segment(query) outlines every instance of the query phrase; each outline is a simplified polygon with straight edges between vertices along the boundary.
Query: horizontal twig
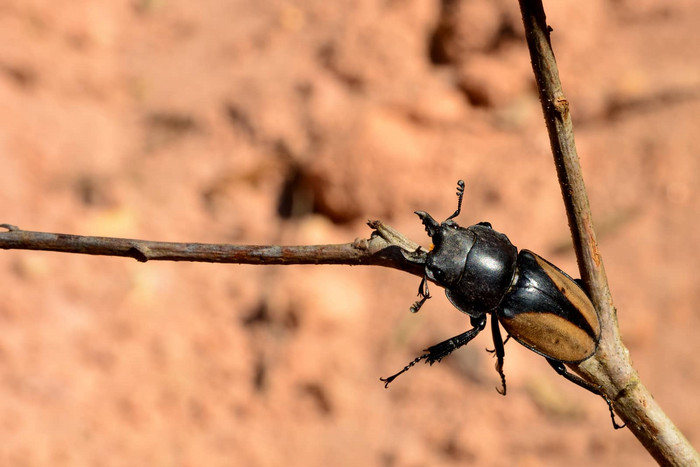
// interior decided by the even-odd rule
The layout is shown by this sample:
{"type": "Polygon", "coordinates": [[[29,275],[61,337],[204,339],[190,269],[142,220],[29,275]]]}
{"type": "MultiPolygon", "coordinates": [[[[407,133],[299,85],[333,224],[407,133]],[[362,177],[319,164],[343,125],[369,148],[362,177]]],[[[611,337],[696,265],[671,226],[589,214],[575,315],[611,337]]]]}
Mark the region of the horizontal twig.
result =
{"type": "Polygon", "coordinates": [[[367,224],[374,230],[369,239],[360,239],[344,244],[288,246],[264,245],[245,245],[163,242],[121,238],[27,231],[10,224],[0,224],[6,231],[0,233],[0,249],[38,250],[91,255],[129,257],[141,262],[152,261],[180,261],[269,265],[313,264],[358,265],[371,265],[395,268],[419,276],[423,276],[426,251],[399,232],[380,221],[371,221],[367,224]]]}

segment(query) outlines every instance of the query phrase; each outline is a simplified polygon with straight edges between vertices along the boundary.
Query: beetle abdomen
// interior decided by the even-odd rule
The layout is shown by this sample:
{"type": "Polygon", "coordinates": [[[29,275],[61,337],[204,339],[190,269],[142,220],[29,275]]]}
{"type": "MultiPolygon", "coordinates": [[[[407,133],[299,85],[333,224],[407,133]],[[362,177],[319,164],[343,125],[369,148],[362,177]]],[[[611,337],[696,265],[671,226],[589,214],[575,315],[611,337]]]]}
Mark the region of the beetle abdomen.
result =
{"type": "Polygon", "coordinates": [[[537,255],[527,250],[522,250],[517,257],[518,278],[504,298],[498,310],[499,320],[508,333],[521,344],[544,356],[563,362],[579,362],[591,356],[597,348],[600,332],[600,324],[594,307],[580,286],[564,272],[537,255]]]}

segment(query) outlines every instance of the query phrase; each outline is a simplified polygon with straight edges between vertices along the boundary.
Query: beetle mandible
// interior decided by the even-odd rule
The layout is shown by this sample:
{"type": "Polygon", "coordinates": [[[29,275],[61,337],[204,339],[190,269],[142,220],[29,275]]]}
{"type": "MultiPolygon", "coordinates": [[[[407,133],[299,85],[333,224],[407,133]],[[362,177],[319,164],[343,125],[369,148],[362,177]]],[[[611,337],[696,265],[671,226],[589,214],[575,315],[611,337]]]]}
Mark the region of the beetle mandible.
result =
{"type": "Polygon", "coordinates": [[[481,222],[466,228],[459,226],[453,219],[460,215],[464,191],[464,182],[459,179],[457,190],[458,202],[456,211],[440,224],[425,211],[416,211],[433,243],[433,247],[427,255],[424,276],[419,287],[419,299],[411,307],[412,312],[416,313],[430,296],[428,284],[430,280],[445,288],[446,296],[456,308],[470,317],[472,329],[432,346],[397,373],[387,378],[381,378],[386,388],[396,378],[422,360],[432,365],[472,340],[486,327],[487,315],[491,315],[491,328],[496,358],[496,369],[501,379],[502,389],[496,389],[502,395],[506,395],[506,384],[503,366],[505,352],[499,322],[507,332],[507,340],[511,338],[544,357],[557,373],[573,383],[604,398],[609,408],[613,424],[616,430],[625,426],[616,423],[611,402],[598,387],[569,372],[564,363],[580,363],[595,354],[600,339],[601,325],[595,308],[580,285],[564,272],[538,255],[526,249],[518,251],[505,235],[494,230],[489,222],[481,222]]]}

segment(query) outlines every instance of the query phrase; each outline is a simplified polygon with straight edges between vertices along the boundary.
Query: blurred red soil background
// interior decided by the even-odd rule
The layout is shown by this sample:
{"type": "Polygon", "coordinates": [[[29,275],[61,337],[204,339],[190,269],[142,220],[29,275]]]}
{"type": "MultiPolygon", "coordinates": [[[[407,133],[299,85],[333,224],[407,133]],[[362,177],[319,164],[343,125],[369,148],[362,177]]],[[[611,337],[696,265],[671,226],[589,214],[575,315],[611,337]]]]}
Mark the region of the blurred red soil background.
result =
{"type": "MultiPolygon", "coordinates": [[[[98,1],[2,0],[0,14],[0,221],[31,230],[176,241],[267,244],[343,243],[369,236],[366,219],[382,219],[426,246],[429,242],[413,210],[427,210],[440,220],[454,211],[456,179],[463,178],[467,186],[461,224],[488,220],[520,247],[536,251],[575,276],[577,270],[515,0],[203,1],[166,0],[98,1]]],[[[507,398],[498,395],[488,333],[434,367],[419,365],[385,390],[378,378],[398,371],[425,347],[466,330],[470,323],[438,291],[417,316],[409,313],[420,279],[385,268],[312,266],[274,267],[177,263],[138,263],[130,259],[2,250],[0,262],[0,466],[523,466],[654,465],[629,431],[613,431],[604,402],[558,377],[542,358],[511,341],[506,347],[507,398]]],[[[545,2],[563,85],[572,106],[578,146],[623,336],[642,379],[691,442],[700,445],[700,314],[699,153],[700,103],[700,5],[693,1],[569,0],[545,2]]]]}

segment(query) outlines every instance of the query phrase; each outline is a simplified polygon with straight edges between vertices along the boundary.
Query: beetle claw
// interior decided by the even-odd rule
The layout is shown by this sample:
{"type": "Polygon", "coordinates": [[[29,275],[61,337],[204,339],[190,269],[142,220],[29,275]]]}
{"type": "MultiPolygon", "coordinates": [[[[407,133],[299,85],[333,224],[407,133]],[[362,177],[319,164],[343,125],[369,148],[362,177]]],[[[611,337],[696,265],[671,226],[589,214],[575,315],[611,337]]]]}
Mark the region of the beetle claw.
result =
{"type": "Polygon", "coordinates": [[[500,395],[505,396],[507,391],[506,386],[506,379],[503,370],[502,360],[499,360],[495,366],[498,373],[499,373],[501,379],[501,383],[502,385],[500,390],[497,386],[496,389],[497,391],[500,395]]]}
{"type": "Polygon", "coordinates": [[[627,427],[626,426],[626,422],[621,425],[617,424],[615,417],[615,414],[610,399],[600,391],[600,395],[603,397],[607,404],[609,408],[610,413],[612,422],[615,430],[620,429],[627,427]]]}
{"type": "Polygon", "coordinates": [[[385,388],[388,388],[388,385],[396,379],[400,375],[407,371],[416,364],[422,360],[429,357],[429,354],[425,354],[418,357],[408,364],[402,370],[395,374],[386,378],[380,377],[380,381],[385,382],[385,388]]]}
{"type": "Polygon", "coordinates": [[[410,306],[409,311],[412,313],[416,313],[418,312],[429,297],[424,297],[415,302],[410,306]]]}

